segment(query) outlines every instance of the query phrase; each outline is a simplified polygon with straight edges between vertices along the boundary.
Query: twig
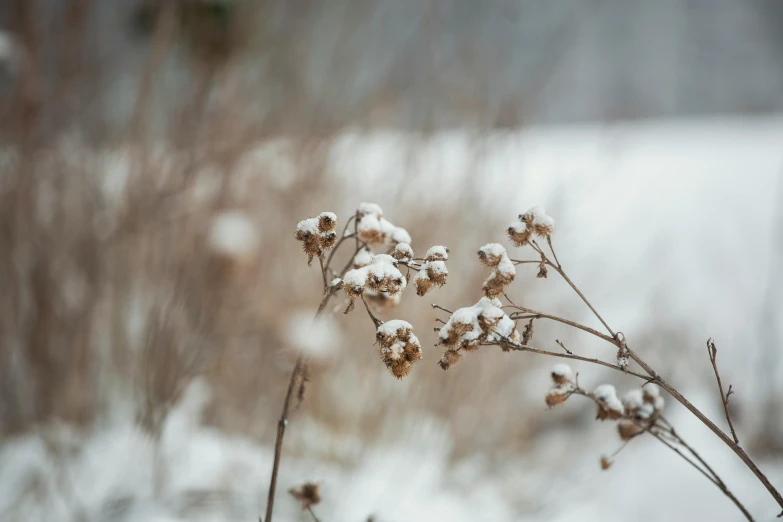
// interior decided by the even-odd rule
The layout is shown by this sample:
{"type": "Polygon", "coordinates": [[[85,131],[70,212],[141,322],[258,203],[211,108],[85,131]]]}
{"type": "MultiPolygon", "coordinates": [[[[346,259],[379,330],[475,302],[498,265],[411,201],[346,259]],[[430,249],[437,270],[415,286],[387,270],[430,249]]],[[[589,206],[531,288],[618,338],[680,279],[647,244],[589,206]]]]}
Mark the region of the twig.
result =
{"type": "Polygon", "coordinates": [[[710,473],[698,465],[670,443],[660,436],[660,434],[653,430],[649,430],[650,434],[677,454],[684,460],[701,473],[721,490],[723,494],[731,500],[743,514],[749,522],[753,522],[754,520],[751,514],[739,500],[734,495],[717,475],[696,453],[693,449],[678,437],[678,441],[681,445],[689,450],[714,476],[711,476],[710,473]]]}
{"type": "MultiPolygon", "coordinates": [[[[620,348],[627,350],[628,356],[644,369],[656,383],[693,414],[731,449],[754,474],[767,490],[781,508],[783,508],[783,497],[740,445],[716,425],[678,391],[661,377],[638,355],[623,342],[617,339],[616,335],[575,284],[570,280],[561,267],[548,260],[547,264],[557,271],[587,305],[608,331],[612,334],[612,338],[608,339],[602,335],[597,335],[620,348]]],[[[586,331],[591,330],[575,325],[571,325],[586,331]]],[[[540,252],[538,245],[534,245],[534,249],[540,252]]],[[[550,316],[549,318],[556,320],[561,319],[550,316]]],[[[561,358],[564,354],[558,354],[561,358]]],[[[783,517],[783,512],[779,515],[783,517]]]]}
{"type": "Polygon", "coordinates": [[[715,374],[726,418],[733,438],[735,443],[739,445],[739,440],[736,434],[730,415],[728,405],[729,401],[729,397],[733,392],[731,385],[730,384],[728,392],[724,393],[721,380],[717,366],[716,358],[717,356],[717,349],[712,339],[708,339],[707,344],[707,352],[715,374]]]}
{"type": "Polygon", "coordinates": [[[324,261],[322,256],[318,256],[321,270],[324,290],[326,290],[328,287],[326,271],[326,266],[324,265],[324,261]]]}
{"type": "Polygon", "coordinates": [[[486,343],[483,345],[502,345],[512,350],[539,354],[568,359],[577,360],[599,365],[625,373],[647,381],[653,380],[649,376],[631,371],[627,371],[621,366],[597,359],[581,356],[571,353],[567,353],[553,352],[539,349],[529,346],[516,343],[507,338],[498,343],[486,343]]]}
{"type": "Polygon", "coordinates": [[[433,303],[431,306],[435,309],[438,309],[450,314],[453,314],[453,312],[439,305],[433,303]]]}
{"type": "Polygon", "coordinates": [[[287,392],[284,400],[282,413],[278,423],[273,466],[268,496],[265,522],[272,522],[273,506],[279,468],[285,431],[288,421],[289,408],[291,399],[299,373],[304,363],[304,358],[300,355],[297,360],[290,377],[287,392]]]}
{"type": "Polygon", "coordinates": [[[557,339],[554,341],[561,347],[562,347],[565,352],[572,355],[573,354],[562,342],[557,339]]]}
{"type": "MultiPolygon", "coordinates": [[[[265,522],[272,522],[272,518],[275,494],[285,432],[288,420],[291,399],[293,392],[302,370],[306,365],[306,360],[301,354],[297,359],[291,374],[278,425],[275,444],[275,451],[268,495],[265,522]]],[[[324,311],[331,297],[335,292],[337,287],[330,288],[325,286],[324,294],[313,319],[316,320],[324,311]]],[[[325,276],[325,266],[324,268],[324,278],[325,276]]],[[[340,276],[344,275],[344,271],[340,276]]]]}
{"type": "Polygon", "coordinates": [[[383,324],[383,321],[382,321],[375,316],[370,309],[369,306],[364,298],[363,294],[362,296],[362,302],[363,302],[369,316],[373,322],[375,327],[376,328],[377,328],[383,324]]]}
{"type": "MultiPolygon", "coordinates": [[[[540,318],[547,319],[562,323],[589,333],[598,337],[615,345],[615,339],[604,334],[592,328],[570,320],[557,316],[543,313],[529,308],[516,305],[511,305],[525,314],[533,314],[537,319],[540,318]]],[[[513,312],[509,317],[513,319],[518,316],[513,312]]]]}
{"type": "MultiPolygon", "coordinates": [[[[633,436],[649,433],[663,444],[673,451],[706,477],[711,482],[742,511],[743,515],[751,522],[753,522],[752,516],[742,503],[734,496],[714,470],[700,457],[696,451],[677,435],[672,425],[661,416],[655,417],[644,423],[634,418],[632,413],[626,413],[623,418],[644,429],[633,436]],[[681,451],[670,441],[663,437],[663,433],[672,437],[675,443],[688,450],[703,467],[700,466],[681,451]],[[663,429],[658,426],[659,419],[669,427],[661,432],[657,430],[663,429]]],[[[572,393],[586,397],[601,407],[600,402],[591,394],[580,388],[577,384],[572,393]]],[[[622,445],[611,457],[612,458],[626,446],[622,445]]]]}

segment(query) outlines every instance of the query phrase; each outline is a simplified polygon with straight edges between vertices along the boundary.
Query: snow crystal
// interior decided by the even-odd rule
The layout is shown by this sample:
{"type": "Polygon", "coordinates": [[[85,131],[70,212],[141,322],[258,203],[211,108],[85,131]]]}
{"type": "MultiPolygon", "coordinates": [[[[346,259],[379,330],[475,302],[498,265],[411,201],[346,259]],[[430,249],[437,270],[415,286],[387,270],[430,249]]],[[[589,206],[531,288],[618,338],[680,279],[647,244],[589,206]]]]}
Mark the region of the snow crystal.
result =
{"type": "Polygon", "coordinates": [[[330,286],[334,287],[335,286],[339,285],[342,281],[343,280],[339,278],[335,278],[330,282],[330,286]]]}
{"type": "Polygon", "coordinates": [[[246,258],[251,257],[257,252],[259,245],[259,232],[246,213],[239,211],[224,211],[213,218],[209,235],[209,242],[213,251],[231,258],[246,258]]]}
{"type": "Polygon", "coordinates": [[[515,322],[506,315],[504,313],[500,320],[494,329],[495,334],[501,339],[510,337],[515,329],[515,322]]]}
{"type": "Polygon", "coordinates": [[[379,217],[383,215],[383,210],[379,205],[372,203],[363,202],[358,206],[358,211],[360,215],[366,215],[371,214],[379,217]]]}
{"type": "Polygon", "coordinates": [[[433,246],[426,252],[425,259],[435,259],[448,260],[448,252],[446,247],[442,246],[433,246]]]}
{"type": "Polygon", "coordinates": [[[558,363],[553,366],[551,371],[552,375],[563,378],[569,380],[573,377],[573,372],[570,366],[566,364],[562,363],[558,363]]]}
{"type": "Polygon", "coordinates": [[[412,325],[404,320],[394,319],[396,320],[391,320],[384,323],[377,328],[377,332],[385,336],[392,337],[396,336],[399,329],[403,329],[405,330],[412,331],[412,325]]]}

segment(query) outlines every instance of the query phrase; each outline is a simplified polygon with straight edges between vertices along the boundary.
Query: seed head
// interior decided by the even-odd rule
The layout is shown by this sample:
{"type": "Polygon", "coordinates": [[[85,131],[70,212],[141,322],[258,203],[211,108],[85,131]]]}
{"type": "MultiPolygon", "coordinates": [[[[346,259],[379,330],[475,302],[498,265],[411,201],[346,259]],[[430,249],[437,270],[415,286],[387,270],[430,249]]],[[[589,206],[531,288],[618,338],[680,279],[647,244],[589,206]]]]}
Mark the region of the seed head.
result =
{"type": "Polygon", "coordinates": [[[452,367],[459,363],[462,357],[458,351],[449,349],[444,352],[439,362],[440,367],[444,370],[447,370],[452,367]]]}
{"type": "Polygon", "coordinates": [[[319,489],[319,485],[311,482],[307,482],[297,487],[289,489],[289,494],[299,501],[304,511],[312,506],[319,503],[321,499],[319,489]]]}

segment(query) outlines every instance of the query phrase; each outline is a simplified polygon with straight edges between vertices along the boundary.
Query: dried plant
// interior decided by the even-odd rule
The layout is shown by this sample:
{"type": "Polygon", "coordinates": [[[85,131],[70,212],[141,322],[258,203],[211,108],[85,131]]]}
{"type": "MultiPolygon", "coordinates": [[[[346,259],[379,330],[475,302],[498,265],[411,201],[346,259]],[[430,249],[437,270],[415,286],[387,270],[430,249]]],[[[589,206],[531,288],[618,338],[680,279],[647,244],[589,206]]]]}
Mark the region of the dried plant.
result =
{"type": "Polygon", "coordinates": [[[555,252],[551,238],[555,230],[554,221],[542,208],[536,207],[521,215],[506,231],[514,246],[531,248],[538,259],[526,260],[512,260],[500,244],[487,244],[478,251],[479,261],[494,269],[483,285],[484,297],[474,306],[459,309],[454,312],[437,305],[433,307],[451,314],[441,327],[435,329],[445,350],[439,364],[445,371],[462,359],[462,353],[474,351],[483,346],[499,346],[504,352],[515,351],[534,353],[597,364],[645,381],[642,387],[630,390],[620,400],[613,385],[603,383],[591,392],[581,388],[569,365],[559,364],[552,369],[552,386],[545,396],[545,403],[551,408],[563,403],[574,394],[592,400],[597,407],[597,420],[617,422],[617,428],[622,444],[614,455],[600,457],[601,469],[609,469],[617,453],[636,437],[645,434],[653,436],[699,471],[739,508],[748,520],[754,520],[746,507],[733,495],[724,482],[699,454],[677,432],[662,414],[664,400],[659,391],[659,386],[690,411],[729,447],[755,475],[783,509],[783,498],[741,446],[729,413],[728,403],[733,391],[731,386],[724,392],[716,361],[717,349],[711,339],[707,343],[708,355],[714,371],[731,436],[718,427],[628,346],[624,334],[613,330],[576,285],[567,275],[555,252]],[[537,265],[537,277],[546,278],[551,268],[571,287],[603,326],[607,333],[603,333],[588,326],[551,314],[543,313],[516,303],[505,293],[516,274],[516,267],[525,264],[537,265]],[[563,352],[543,350],[529,345],[533,338],[533,325],[536,320],[552,320],[591,334],[617,348],[615,362],[577,355],[556,339],[563,352]],[[521,320],[527,321],[521,339],[515,324],[521,320]],[[642,370],[636,371],[629,369],[629,360],[635,362],[642,370]],[[538,240],[546,241],[547,252],[538,240]]]}
{"type": "MultiPolygon", "coordinates": [[[[415,362],[422,358],[421,344],[415,335],[411,324],[402,320],[381,321],[372,309],[395,307],[407,286],[411,273],[419,296],[423,296],[434,286],[445,285],[448,275],[446,265],[449,249],[443,246],[432,246],[423,258],[416,258],[410,244],[412,240],[406,229],[396,226],[384,217],[382,207],[372,203],[362,203],[345,224],[339,239],[336,234],[337,216],[330,212],[323,212],[318,216],[300,221],[296,226],[295,239],[301,242],[308,259],[308,267],[314,258],[318,257],[323,287],[323,295],[314,317],[320,317],[331,298],[343,291],[348,299],[345,315],[354,310],[355,300],[361,299],[375,330],[381,360],[394,377],[401,379],[409,374],[415,362]],[[341,269],[334,269],[335,254],[349,239],[353,239],[353,251],[341,269]],[[401,268],[405,268],[407,273],[403,275],[401,268]]],[[[303,400],[308,371],[307,358],[300,354],[293,368],[278,425],[265,520],[271,522],[283,441],[292,398],[295,390],[299,401],[303,400]]],[[[302,488],[290,491],[316,519],[309,506],[304,505],[306,483],[302,488]]]]}

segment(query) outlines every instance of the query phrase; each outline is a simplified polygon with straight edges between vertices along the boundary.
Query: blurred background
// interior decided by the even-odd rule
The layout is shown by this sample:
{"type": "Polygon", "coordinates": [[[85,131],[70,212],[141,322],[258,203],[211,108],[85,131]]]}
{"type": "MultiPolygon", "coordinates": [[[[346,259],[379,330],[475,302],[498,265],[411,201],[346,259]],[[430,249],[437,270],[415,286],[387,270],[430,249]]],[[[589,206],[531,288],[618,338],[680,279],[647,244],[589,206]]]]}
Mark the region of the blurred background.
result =
{"type": "MultiPolygon", "coordinates": [[[[604,472],[598,459],[620,447],[613,425],[594,422],[594,409],[574,399],[551,411],[544,404],[552,358],[483,348],[446,373],[437,366],[434,302],[451,309],[475,304],[488,273],[474,255],[481,244],[505,241],[506,226],[533,205],[543,205],[558,223],[554,239],[561,263],[614,329],[623,331],[632,347],[721,427],[722,407],[705,349],[707,337],[716,339],[723,381],[733,385],[731,409],[742,444],[777,486],[783,486],[783,7],[781,1],[491,0],[249,1],[235,0],[4,0],[0,5],[0,519],[11,521],[256,521],[265,508],[276,426],[291,369],[298,353],[312,354],[311,378],[304,401],[288,423],[276,504],[276,521],[312,520],[285,491],[308,480],[320,484],[322,502],[313,508],[323,522],[641,520],[741,520],[741,515],[721,492],[655,440],[635,439],[604,472]],[[362,201],[380,204],[387,219],[409,231],[418,255],[434,244],[450,247],[449,284],[421,298],[408,291],[398,307],[378,313],[411,322],[424,347],[424,358],[403,381],[394,380],[378,359],[372,325],[361,310],[343,316],[343,294],[333,300],[328,319],[314,328],[309,323],[321,297],[321,276],[292,237],[298,221],[328,210],[337,214],[341,227],[362,201]]],[[[738,458],[670,398],[666,415],[760,520],[773,520],[780,509],[738,458]]],[[[519,270],[509,295],[518,303],[600,327],[576,296],[557,278],[538,279],[533,266],[519,270]]],[[[538,322],[533,345],[557,351],[556,338],[578,353],[613,360],[616,351],[562,325],[538,322]]],[[[611,381],[621,391],[639,385],[631,378],[585,364],[573,366],[585,388],[611,381]]]]}

